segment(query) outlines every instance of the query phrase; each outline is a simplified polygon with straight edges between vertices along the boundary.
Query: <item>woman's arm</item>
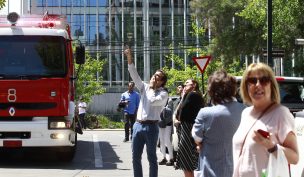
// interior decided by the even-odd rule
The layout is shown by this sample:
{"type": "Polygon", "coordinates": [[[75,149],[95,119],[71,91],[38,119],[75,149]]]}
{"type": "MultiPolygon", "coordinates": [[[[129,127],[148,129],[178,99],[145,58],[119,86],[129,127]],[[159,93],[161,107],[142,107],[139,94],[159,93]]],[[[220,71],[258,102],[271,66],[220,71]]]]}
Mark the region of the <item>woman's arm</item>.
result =
{"type": "MultiPolygon", "coordinates": [[[[279,106],[275,111],[273,116],[276,118],[274,124],[276,128],[277,132],[272,132],[276,134],[270,136],[270,137],[275,135],[278,139],[278,143],[282,148],[288,161],[290,164],[294,164],[298,163],[299,159],[299,156],[297,140],[295,133],[295,124],[293,115],[290,113],[289,109],[283,106],[279,106]]],[[[268,150],[274,148],[276,142],[275,142],[269,138],[265,138],[260,134],[256,131],[255,132],[253,136],[253,137],[255,141],[263,146],[268,150]]]]}
{"type": "Polygon", "coordinates": [[[201,110],[198,114],[198,115],[195,120],[195,122],[192,129],[191,133],[193,138],[196,145],[196,148],[199,153],[202,149],[202,145],[203,145],[202,143],[204,131],[203,128],[204,127],[203,122],[203,116],[201,112],[201,110]]]}
{"type": "Polygon", "coordinates": [[[299,160],[299,155],[297,143],[297,139],[294,133],[295,132],[289,132],[283,144],[283,150],[287,159],[290,164],[297,164],[299,160]]]}
{"type": "Polygon", "coordinates": [[[204,109],[200,110],[195,120],[195,123],[193,125],[191,133],[192,133],[192,137],[193,137],[196,143],[196,144],[200,144],[202,142],[204,133],[204,126],[205,128],[204,120],[206,116],[206,114],[204,114],[204,110],[202,110],[204,109]]]}
{"type": "MultiPolygon", "coordinates": [[[[299,154],[297,144],[297,140],[295,135],[292,131],[288,133],[282,145],[279,146],[281,146],[283,150],[287,160],[289,164],[297,164],[299,160],[299,154]]],[[[267,149],[269,149],[273,148],[276,144],[273,143],[269,138],[265,138],[260,134],[256,131],[255,130],[255,134],[253,138],[255,141],[263,146],[267,149]]],[[[272,152],[275,153],[277,152],[272,152]]]]}

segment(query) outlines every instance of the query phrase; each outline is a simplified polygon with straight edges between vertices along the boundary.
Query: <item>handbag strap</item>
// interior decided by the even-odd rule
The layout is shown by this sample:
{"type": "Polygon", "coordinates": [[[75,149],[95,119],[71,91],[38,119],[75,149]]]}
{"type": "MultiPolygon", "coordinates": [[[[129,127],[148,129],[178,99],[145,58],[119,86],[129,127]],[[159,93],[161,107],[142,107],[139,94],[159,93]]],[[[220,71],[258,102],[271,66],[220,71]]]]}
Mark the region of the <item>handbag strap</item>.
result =
{"type": "Polygon", "coordinates": [[[181,105],[184,99],[184,97],[181,97],[181,98],[177,106],[174,111],[173,115],[175,115],[174,118],[178,120],[179,122],[180,120],[180,116],[179,112],[180,114],[181,105]]]}
{"type": "Polygon", "coordinates": [[[268,111],[266,110],[269,110],[275,103],[274,102],[270,104],[260,115],[255,121],[249,129],[247,133],[246,134],[241,146],[241,150],[239,156],[240,157],[242,153],[243,149],[247,136],[248,135],[250,131],[261,117],[268,111]]]}
{"type": "Polygon", "coordinates": [[[162,111],[163,120],[165,118],[166,106],[165,106],[162,111]]]}

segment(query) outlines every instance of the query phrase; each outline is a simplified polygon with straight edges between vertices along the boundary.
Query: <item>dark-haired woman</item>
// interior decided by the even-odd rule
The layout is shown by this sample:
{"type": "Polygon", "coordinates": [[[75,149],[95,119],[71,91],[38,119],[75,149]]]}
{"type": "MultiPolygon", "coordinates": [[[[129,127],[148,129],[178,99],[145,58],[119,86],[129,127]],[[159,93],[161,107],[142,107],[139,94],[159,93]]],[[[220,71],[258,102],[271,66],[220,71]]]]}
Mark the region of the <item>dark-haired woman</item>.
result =
{"type": "Polygon", "coordinates": [[[183,169],[185,177],[193,177],[194,175],[193,171],[197,168],[198,157],[198,153],[196,149],[196,145],[193,138],[192,139],[191,130],[198,112],[203,107],[204,103],[202,96],[199,90],[199,86],[198,82],[192,79],[188,79],[185,83],[182,95],[182,99],[178,107],[176,120],[175,125],[177,126],[179,137],[178,149],[177,156],[176,169],[183,169]]]}
{"type": "Polygon", "coordinates": [[[235,79],[233,76],[229,75],[223,70],[219,70],[209,77],[208,82],[208,93],[212,106],[203,108],[201,109],[196,118],[192,131],[193,138],[194,138],[200,153],[199,162],[199,167],[198,169],[203,177],[232,177],[233,171],[232,138],[239,125],[241,117],[241,114],[245,106],[236,100],[237,84],[235,79]]]}

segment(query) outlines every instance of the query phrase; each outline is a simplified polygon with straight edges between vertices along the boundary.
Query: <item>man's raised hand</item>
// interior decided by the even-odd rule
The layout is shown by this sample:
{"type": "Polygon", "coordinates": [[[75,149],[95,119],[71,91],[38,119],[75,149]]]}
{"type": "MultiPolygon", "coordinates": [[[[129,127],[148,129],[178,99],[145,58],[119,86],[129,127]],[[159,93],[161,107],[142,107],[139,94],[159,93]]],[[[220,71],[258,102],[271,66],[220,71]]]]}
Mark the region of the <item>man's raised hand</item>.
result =
{"type": "Polygon", "coordinates": [[[132,61],[131,49],[128,47],[124,50],[124,54],[127,56],[128,62],[128,64],[134,63],[132,61]]]}

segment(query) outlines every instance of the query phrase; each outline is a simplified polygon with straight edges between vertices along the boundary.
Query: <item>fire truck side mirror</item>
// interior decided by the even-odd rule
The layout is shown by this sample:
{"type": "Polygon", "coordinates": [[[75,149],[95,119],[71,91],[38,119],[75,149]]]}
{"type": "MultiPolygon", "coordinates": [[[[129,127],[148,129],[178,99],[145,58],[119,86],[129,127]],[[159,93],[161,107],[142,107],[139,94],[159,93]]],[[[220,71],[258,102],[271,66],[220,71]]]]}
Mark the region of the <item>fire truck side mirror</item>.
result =
{"type": "Polygon", "coordinates": [[[76,59],[76,63],[79,64],[84,64],[85,62],[85,47],[82,45],[80,45],[76,47],[75,57],[76,59]]]}

